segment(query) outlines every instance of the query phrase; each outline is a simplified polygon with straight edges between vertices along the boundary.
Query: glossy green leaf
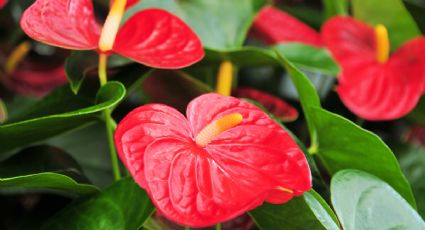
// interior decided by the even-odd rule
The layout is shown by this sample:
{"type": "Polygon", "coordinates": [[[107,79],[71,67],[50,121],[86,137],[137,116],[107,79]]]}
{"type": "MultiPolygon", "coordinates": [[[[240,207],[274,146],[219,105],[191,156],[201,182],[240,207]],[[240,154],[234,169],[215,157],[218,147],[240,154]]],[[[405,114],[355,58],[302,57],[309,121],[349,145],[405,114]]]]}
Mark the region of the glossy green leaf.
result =
{"type": "Polygon", "coordinates": [[[239,67],[266,66],[264,65],[271,66],[275,66],[279,65],[279,63],[275,56],[274,52],[270,50],[265,48],[251,47],[243,47],[236,49],[232,50],[228,50],[224,52],[222,51],[218,51],[210,49],[206,49],[206,57],[197,65],[203,65],[218,64],[225,60],[229,60],[235,65],[239,67]]]}
{"type": "Polygon", "coordinates": [[[313,122],[310,113],[308,112],[309,108],[313,106],[316,107],[320,107],[320,99],[318,95],[315,90],[314,86],[312,84],[304,74],[290,62],[288,60],[285,55],[281,50],[275,49],[277,54],[278,58],[287,71],[293,82],[298,92],[300,100],[306,119],[312,141],[314,142],[316,138],[316,132],[315,127],[312,122],[313,122]]]}
{"type": "Polygon", "coordinates": [[[388,30],[392,48],[395,49],[408,40],[421,34],[417,25],[404,5],[402,0],[385,0],[384,5],[382,0],[352,0],[352,5],[354,17],[372,25],[381,24],[385,25],[388,30]]]}
{"type": "Polygon", "coordinates": [[[337,173],[332,179],[331,184],[332,202],[335,210],[344,229],[349,230],[378,229],[410,229],[412,230],[425,229],[425,223],[412,207],[390,186],[385,182],[374,176],[359,170],[344,170],[337,173]]]}
{"type": "Polygon", "coordinates": [[[139,229],[154,211],[154,207],[145,191],[138,186],[131,178],[125,178],[116,182],[111,186],[102,192],[92,197],[79,199],[73,202],[49,220],[43,225],[42,229],[68,229],[73,230],[77,229],[82,230],[86,229],[89,230],[97,229],[108,230],[135,230],[139,229]]]}
{"type": "Polygon", "coordinates": [[[280,54],[281,54],[290,61],[294,65],[301,69],[310,71],[316,73],[320,73],[325,74],[331,76],[337,76],[340,71],[338,64],[333,60],[332,56],[328,50],[323,48],[319,48],[299,43],[289,43],[275,46],[274,49],[280,54]]]}
{"type": "Polygon", "coordinates": [[[320,30],[321,25],[322,25],[324,20],[323,15],[321,9],[318,8],[313,5],[307,3],[307,4],[299,3],[301,4],[289,4],[277,5],[277,7],[295,17],[304,22],[310,26],[318,30],[320,30]]]}
{"type": "Polygon", "coordinates": [[[99,192],[98,188],[88,183],[88,181],[82,173],[81,169],[73,158],[66,153],[59,149],[47,146],[39,146],[26,149],[6,160],[0,163],[0,188],[28,188],[49,189],[79,195],[86,195],[99,192]]]}
{"type": "Polygon", "coordinates": [[[114,107],[124,98],[126,91],[123,85],[117,82],[110,82],[102,87],[97,94],[97,104],[93,98],[86,98],[82,96],[75,96],[67,86],[62,87],[51,94],[48,97],[32,106],[29,110],[14,119],[20,119],[0,126],[0,153],[6,152],[18,147],[25,146],[48,138],[92,122],[98,120],[98,116],[101,111],[114,107]]]}
{"type": "Polygon", "coordinates": [[[379,177],[390,185],[399,193],[414,207],[416,207],[415,200],[410,186],[402,172],[396,158],[389,147],[375,134],[362,128],[345,118],[320,108],[311,108],[309,112],[318,135],[318,155],[328,171],[332,174],[344,169],[358,169],[369,173],[379,177]]]}
{"type": "Polygon", "coordinates": [[[425,179],[425,148],[422,146],[410,144],[399,144],[393,148],[398,157],[401,167],[408,180],[412,186],[413,192],[415,196],[418,208],[418,213],[425,219],[425,179]]]}
{"type": "Polygon", "coordinates": [[[190,101],[196,97],[206,93],[212,92],[211,88],[200,81],[181,71],[159,70],[154,71],[145,78],[142,84],[143,94],[151,103],[162,103],[173,107],[179,110],[180,112],[185,113],[187,105],[190,101]]]}
{"type": "Polygon", "coordinates": [[[386,181],[392,186],[414,207],[416,207],[415,200],[409,184],[402,173],[399,165],[394,155],[385,143],[376,135],[356,125],[350,121],[340,116],[321,109],[320,102],[318,96],[310,82],[305,75],[289,62],[285,58],[283,54],[278,53],[283,65],[284,65],[295,85],[300,96],[302,107],[306,118],[314,148],[318,148],[318,155],[322,162],[325,166],[329,173],[333,174],[340,170],[351,168],[359,169],[375,175],[386,181]]]}
{"type": "Polygon", "coordinates": [[[410,1],[405,0],[404,3],[407,9],[412,16],[416,23],[420,29],[423,34],[425,31],[425,5],[423,2],[421,3],[418,1],[412,0],[408,0],[410,1]]]}
{"type": "Polygon", "coordinates": [[[91,71],[96,70],[98,61],[98,54],[92,51],[75,51],[65,60],[65,67],[66,75],[70,83],[71,90],[76,94],[77,94],[87,74],[91,71]]]}
{"type": "Polygon", "coordinates": [[[202,41],[204,47],[223,51],[226,50],[238,48],[242,46],[245,40],[248,31],[256,14],[267,1],[265,0],[246,0],[240,1],[218,0],[213,1],[209,0],[179,1],[171,0],[144,0],[129,9],[126,15],[127,20],[132,15],[143,9],[150,8],[163,8],[177,15],[183,20],[195,31],[202,41]]]}
{"type": "Polygon", "coordinates": [[[331,209],[323,199],[313,189],[300,197],[296,197],[287,203],[283,204],[272,204],[266,203],[254,210],[250,211],[250,214],[258,227],[263,230],[267,230],[271,229],[275,230],[303,229],[340,229],[337,218],[331,209]]]}

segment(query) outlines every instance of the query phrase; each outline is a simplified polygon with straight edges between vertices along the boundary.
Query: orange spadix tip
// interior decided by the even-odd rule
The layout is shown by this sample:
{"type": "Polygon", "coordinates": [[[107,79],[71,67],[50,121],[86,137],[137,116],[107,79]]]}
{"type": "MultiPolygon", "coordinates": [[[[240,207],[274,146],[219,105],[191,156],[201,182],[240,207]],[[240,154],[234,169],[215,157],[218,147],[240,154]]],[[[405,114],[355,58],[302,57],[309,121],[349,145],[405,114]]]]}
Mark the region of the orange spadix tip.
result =
{"type": "Polygon", "coordinates": [[[219,68],[219,70],[217,78],[217,83],[216,92],[219,94],[226,96],[230,96],[231,92],[232,85],[233,79],[233,64],[229,61],[225,61],[223,62],[222,62],[219,68]]]}
{"type": "Polygon", "coordinates": [[[16,68],[19,63],[20,62],[25,58],[30,51],[31,49],[31,45],[29,42],[25,41],[26,42],[23,42],[16,47],[10,55],[7,60],[4,67],[6,75],[7,74],[11,74],[16,68]]]}
{"type": "Polygon", "coordinates": [[[204,147],[208,144],[216,137],[223,132],[236,126],[240,124],[243,120],[243,116],[239,113],[234,113],[225,116],[212,122],[202,129],[195,138],[195,141],[199,146],[204,147]]]}
{"type": "Polygon", "coordinates": [[[115,40],[116,36],[118,32],[121,21],[124,14],[127,1],[128,0],[115,0],[110,10],[103,27],[99,41],[99,47],[100,51],[105,52],[112,50],[115,40]]]}
{"type": "Polygon", "coordinates": [[[381,24],[379,24],[375,26],[375,30],[376,50],[376,57],[379,63],[384,63],[388,60],[390,51],[390,43],[388,35],[388,32],[385,26],[381,24]]]}
{"type": "Polygon", "coordinates": [[[277,189],[283,192],[292,193],[290,194],[294,193],[294,191],[290,189],[282,187],[278,187],[277,189]]]}

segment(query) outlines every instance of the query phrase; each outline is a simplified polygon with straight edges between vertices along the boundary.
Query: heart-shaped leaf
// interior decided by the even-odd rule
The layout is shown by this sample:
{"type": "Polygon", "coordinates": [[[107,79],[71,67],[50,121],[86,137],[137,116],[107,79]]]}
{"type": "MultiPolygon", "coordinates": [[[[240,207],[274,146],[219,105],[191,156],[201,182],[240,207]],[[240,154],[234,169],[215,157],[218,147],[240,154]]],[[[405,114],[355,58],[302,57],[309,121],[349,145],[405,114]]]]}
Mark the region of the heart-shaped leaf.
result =
{"type": "Polygon", "coordinates": [[[131,178],[125,178],[116,182],[111,186],[102,192],[91,197],[78,199],[66,207],[54,216],[43,225],[42,229],[70,229],[90,230],[94,229],[115,230],[125,230],[140,229],[146,220],[150,217],[154,210],[154,207],[145,191],[140,188],[131,178]]]}
{"type": "Polygon", "coordinates": [[[312,190],[299,197],[297,197],[285,204],[272,204],[266,203],[252,211],[250,211],[250,214],[259,228],[265,230],[272,229],[276,230],[299,229],[331,229],[333,230],[340,229],[337,218],[331,209],[321,196],[312,190]]]}
{"type": "Polygon", "coordinates": [[[39,146],[26,149],[6,160],[0,163],[0,188],[28,188],[51,189],[58,191],[79,195],[86,195],[99,192],[99,189],[95,186],[88,183],[88,181],[82,173],[81,169],[73,158],[66,153],[59,149],[47,146],[39,146]]]}
{"type": "Polygon", "coordinates": [[[395,49],[408,40],[414,37],[421,35],[419,28],[405,7],[402,0],[386,0],[384,5],[381,0],[370,0],[366,1],[362,0],[353,0],[352,5],[354,17],[372,25],[381,24],[385,25],[388,28],[390,41],[391,41],[392,49],[395,49]]]}
{"type": "Polygon", "coordinates": [[[349,230],[378,229],[410,229],[414,230],[421,229],[425,229],[425,223],[417,213],[393,188],[383,181],[374,176],[359,170],[343,170],[334,175],[331,182],[332,203],[344,229],[349,230]]]}
{"type": "Polygon", "coordinates": [[[76,94],[77,94],[85,78],[89,71],[95,70],[97,66],[98,56],[96,52],[90,51],[75,51],[65,60],[65,67],[66,75],[70,83],[71,90],[76,94]]]}
{"type": "Polygon", "coordinates": [[[106,109],[112,108],[120,102],[124,97],[126,92],[124,87],[121,83],[115,82],[109,82],[98,91],[97,98],[97,103],[94,105],[94,99],[88,99],[82,96],[75,96],[71,91],[67,85],[49,95],[48,97],[32,106],[27,112],[23,112],[19,117],[15,117],[15,120],[0,126],[0,141],[2,144],[0,151],[2,153],[9,151],[15,148],[25,146],[48,138],[91,122],[98,120],[98,116],[100,112],[106,109]]]}

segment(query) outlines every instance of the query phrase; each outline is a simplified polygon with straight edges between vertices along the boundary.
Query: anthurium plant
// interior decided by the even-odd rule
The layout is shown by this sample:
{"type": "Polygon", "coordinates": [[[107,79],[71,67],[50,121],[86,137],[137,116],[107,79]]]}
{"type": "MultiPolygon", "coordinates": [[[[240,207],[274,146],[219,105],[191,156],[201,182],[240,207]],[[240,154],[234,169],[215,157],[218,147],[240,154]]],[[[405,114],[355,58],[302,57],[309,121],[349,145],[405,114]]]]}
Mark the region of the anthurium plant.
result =
{"type": "Polygon", "coordinates": [[[0,229],[108,229],[112,230],[225,229],[348,229],[425,229],[425,65],[425,40],[423,36],[425,4],[411,0],[325,0],[321,1],[213,0],[23,0],[0,2],[0,229]]]}

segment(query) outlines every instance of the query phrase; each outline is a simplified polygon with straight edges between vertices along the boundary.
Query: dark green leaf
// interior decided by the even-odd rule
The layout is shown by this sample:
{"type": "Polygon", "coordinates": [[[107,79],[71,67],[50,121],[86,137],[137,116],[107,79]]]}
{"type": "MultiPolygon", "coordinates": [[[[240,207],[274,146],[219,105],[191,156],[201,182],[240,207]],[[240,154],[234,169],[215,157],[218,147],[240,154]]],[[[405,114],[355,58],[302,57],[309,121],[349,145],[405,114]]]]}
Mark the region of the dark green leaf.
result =
{"type": "Polygon", "coordinates": [[[422,96],[415,109],[408,115],[408,119],[420,124],[425,125],[425,96],[422,96]]]}
{"type": "Polygon", "coordinates": [[[344,169],[358,169],[372,174],[379,177],[390,185],[399,193],[414,207],[416,207],[415,199],[409,184],[402,173],[397,160],[389,148],[378,136],[373,133],[363,129],[350,121],[338,115],[329,112],[320,108],[311,108],[309,112],[318,135],[318,155],[328,171],[332,174],[344,169]]]}
{"type": "Polygon", "coordinates": [[[244,42],[248,31],[257,12],[267,1],[265,0],[248,0],[240,1],[218,0],[213,1],[209,0],[182,1],[168,0],[144,0],[128,10],[126,14],[127,19],[132,15],[143,9],[150,8],[163,8],[177,15],[183,20],[196,32],[203,42],[204,47],[223,51],[231,49],[240,48],[244,42]]]}
{"type": "Polygon", "coordinates": [[[100,112],[106,109],[112,108],[118,104],[124,97],[126,92],[124,87],[121,83],[115,82],[110,82],[99,90],[97,97],[98,99],[96,104],[94,104],[94,99],[87,99],[81,96],[76,96],[70,91],[69,86],[65,86],[53,93],[43,100],[36,104],[25,113],[20,116],[22,120],[0,125],[0,142],[1,143],[0,153],[6,152],[18,147],[25,146],[48,138],[92,122],[98,120],[98,116],[100,112]]]}
{"type": "Polygon", "coordinates": [[[65,67],[66,75],[70,83],[71,90],[76,94],[77,94],[87,74],[91,71],[95,70],[97,67],[98,58],[98,54],[92,51],[75,51],[65,60],[65,67]]]}
{"type": "Polygon", "coordinates": [[[310,71],[316,73],[320,73],[325,74],[331,76],[337,76],[340,71],[338,64],[334,61],[330,53],[327,49],[315,47],[299,43],[289,43],[275,46],[274,48],[278,53],[283,55],[286,58],[293,64],[301,69],[310,71]]]}
{"type": "Polygon", "coordinates": [[[407,10],[401,0],[386,0],[383,5],[382,0],[352,0],[352,5],[354,16],[355,17],[371,25],[382,24],[386,26],[388,30],[392,48],[395,49],[408,40],[421,34],[419,29],[412,17],[407,10]]]}
{"type": "Polygon", "coordinates": [[[155,103],[159,103],[166,104],[173,107],[177,109],[183,113],[185,113],[187,105],[194,98],[203,94],[211,92],[213,90],[210,87],[201,82],[185,73],[178,71],[156,70],[149,75],[144,79],[143,84],[143,94],[148,98],[150,102],[155,103]]]}
{"type": "Polygon", "coordinates": [[[85,195],[99,192],[99,189],[95,186],[88,184],[88,181],[82,173],[81,169],[73,158],[66,153],[59,149],[47,146],[38,146],[26,149],[6,160],[0,163],[0,188],[35,188],[48,189],[80,195],[85,195]]]}
{"type": "Polygon", "coordinates": [[[272,230],[289,229],[339,229],[338,221],[335,215],[326,202],[313,190],[300,197],[296,197],[287,203],[283,204],[272,204],[266,203],[250,212],[250,214],[259,228],[265,230],[274,229],[272,230]]]}
{"type": "Polygon", "coordinates": [[[378,178],[362,171],[349,169],[338,172],[332,179],[331,184],[332,203],[344,229],[349,230],[378,229],[410,229],[412,230],[425,229],[425,223],[412,207],[390,186],[378,178]]]}
{"type": "Polygon", "coordinates": [[[230,50],[223,52],[210,49],[206,49],[206,56],[198,65],[220,64],[224,60],[229,60],[234,64],[239,67],[243,67],[262,66],[266,65],[271,66],[276,66],[280,64],[276,59],[274,52],[268,49],[255,47],[243,47],[234,50],[230,50]]]}
{"type": "Polygon", "coordinates": [[[410,13],[414,19],[416,23],[420,29],[422,33],[425,33],[425,6],[423,3],[421,4],[420,5],[418,1],[411,0],[409,1],[404,1],[404,3],[407,9],[410,13]]]}
{"type": "Polygon", "coordinates": [[[425,179],[425,148],[421,146],[408,144],[400,144],[395,147],[394,151],[398,156],[399,161],[402,169],[408,180],[412,186],[413,192],[415,196],[418,208],[419,213],[424,219],[425,215],[425,179]]]}
{"type": "Polygon", "coordinates": [[[309,25],[313,27],[314,28],[319,30],[321,26],[323,23],[323,15],[321,10],[313,5],[309,4],[305,4],[299,3],[301,4],[288,4],[280,5],[279,8],[309,25]]]}
{"type": "Polygon", "coordinates": [[[66,207],[44,224],[43,229],[77,229],[81,230],[85,229],[90,230],[96,229],[109,230],[135,230],[139,229],[154,211],[154,207],[145,191],[138,186],[131,178],[126,178],[118,181],[101,193],[92,197],[79,199],[66,207]]]}

